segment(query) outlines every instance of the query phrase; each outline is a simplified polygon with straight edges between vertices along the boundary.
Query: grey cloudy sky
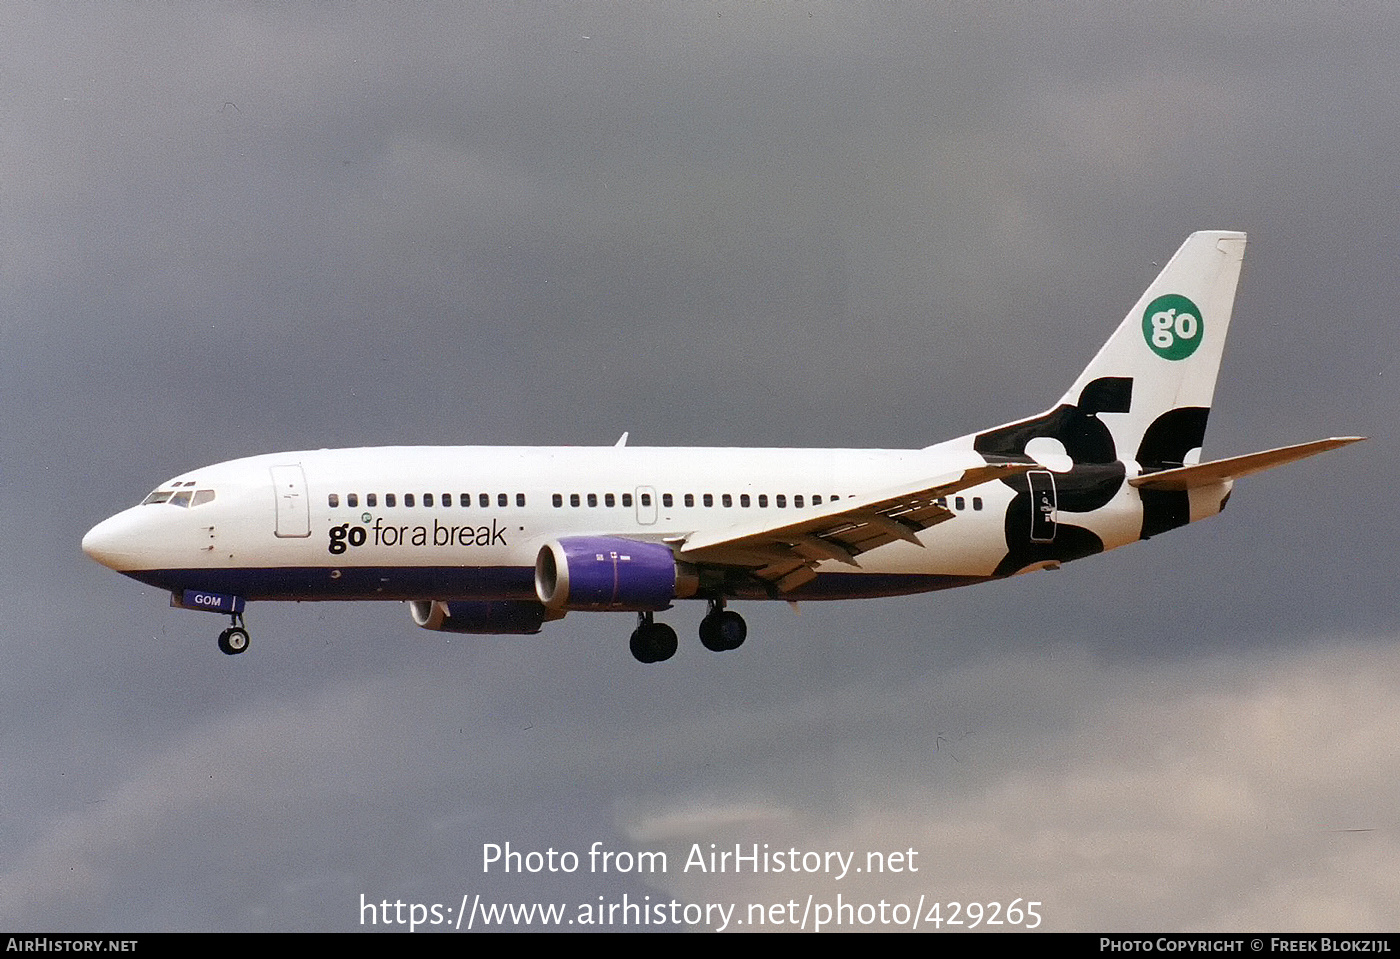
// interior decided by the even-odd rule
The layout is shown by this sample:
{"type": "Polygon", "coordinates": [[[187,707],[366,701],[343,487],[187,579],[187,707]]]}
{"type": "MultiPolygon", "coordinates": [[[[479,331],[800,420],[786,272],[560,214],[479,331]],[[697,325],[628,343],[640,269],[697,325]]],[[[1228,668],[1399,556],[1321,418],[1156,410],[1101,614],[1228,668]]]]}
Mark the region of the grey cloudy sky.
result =
{"type": "Polygon", "coordinates": [[[0,923],[44,930],[359,929],[359,899],[457,903],[462,895],[578,903],[618,897],[764,903],[800,899],[1042,901],[1047,929],[1394,929],[1400,925],[1400,707],[1391,486],[1400,400],[1397,246],[1400,17],[1389,3],[790,3],[8,5],[0,8],[0,453],[11,508],[1,511],[0,923]],[[1222,518],[1059,571],[969,590],[877,602],[743,607],[751,638],[740,653],[706,655],[693,636],[698,607],[669,613],[683,639],[674,661],[644,668],[626,653],[629,617],[574,615],[536,637],[449,638],[415,629],[400,606],[254,605],[250,654],[230,660],[215,651],[217,623],[83,558],[80,535],[170,475],[201,464],[277,449],[404,443],[608,444],[629,429],[633,445],[917,447],[1039,411],[1055,400],[1184,237],[1195,229],[1246,229],[1251,243],[1205,452],[1213,457],[1351,432],[1372,441],[1242,483],[1222,518]],[[704,876],[678,868],[692,842],[919,852],[920,873],[880,877],[704,876]],[[669,850],[666,876],[483,876],[483,843],[519,848],[669,850]]]}

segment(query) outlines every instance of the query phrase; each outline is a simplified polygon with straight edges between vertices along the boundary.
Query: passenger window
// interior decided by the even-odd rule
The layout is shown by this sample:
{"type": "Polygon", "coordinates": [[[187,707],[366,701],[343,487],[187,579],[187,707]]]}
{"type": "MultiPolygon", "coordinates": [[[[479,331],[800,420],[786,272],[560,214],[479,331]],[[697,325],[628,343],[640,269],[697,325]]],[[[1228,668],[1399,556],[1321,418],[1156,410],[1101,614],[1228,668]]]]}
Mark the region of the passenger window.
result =
{"type": "Polygon", "coordinates": [[[705,493],[702,500],[705,507],[713,507],[713,495],[709,493],[705,493]]]}
{"type": "Polygon", "coordinates": [[[973,497],[972,504],[974,511],[979,511],[983,509],[983,502],[981,497],[973,497]]]}
{"type": "Polygon", "coordinates": [[[349,493],[346,498],[347,506],[353,508],[358,507],[358,494],[354,493],[349,493]]]}
{"type": "Polygon", "coordinates": [[[694,495],[690,493],[684,494],[684,505],[688,508],[693,508],[695,504],[694,495]]]}
{"type": "Polygon", "coordinates": [[[191,506],[199,506],[215,499],[215,491],[206,489],[196,491],[191,506]]]}
{"type": "MultiPolygon", "coordinates": [[[[339,497],[337,493],[330,493],[328,497],[328,506],[332,508],[337,508],[339,505],[339,497]]],[[[158,502],[155,498],[157,494],[153,493],[150,497],[147,498],[146,502],[158,502]]]]}
{"type": "Polygon", "coordinates": [[[621,501],[623,506],[630,508],[633,504],[633,495],[630,493],[623,493],[621,501]]]}
{"type": "Polygon", "coordinates": [[[794,495],[793,504],[795,508],[802,508],[804,504],[804,500],[802,494],[794,495]]]}
{"type": "Polygon", "coordinates": [[[598,507],[598,498],[596,493],[589,493],[587,496],[587,503],[590,508],[598,507]]]}
{"type": "Polygon", "coordinates": [[[434,494],[430,493],[425,493],[423,496],[423,505],[426,507],[432,507],[434,504],[434,494]]]}
{"type": "Polygon", "coordinates": [[[740,494],[740,504],[741,508],[749,508],[751,504],[750,494],[740,494]]]}
{"type": "Polygon", "coordinates": [[[947,509],[947,496],[941,496],[937,498],[936,503],[938,506],[947,509]]]}
{"type": "Polygon", "coordinates": [[[563,499],[562,494],[556,493],[552,497],[552,503],[555,508],[560,508],[563,504],[563,499]]]}
{"type": "Polygon", "coordinates": [[[727,493],[722,495],[721,499],[722,505],[726,508],[731,508],[733,505],[732,495],[727,493]]]}
{"type": "Polygon", "coordinates": [[[777,508],[786,508],[786,498],[785,494],[775,494],[775,504],[777,508]]]}
{"type": "Polygon", "coordinates": [[[956,510],[961,511],[965,509],[965,499],[961,496],[957,496],[954,501],[956,510]]]}
{"type": "Polygon", "coordinates": [[[377,507],[377,493],[370,493],[366,495],[366,505],[369,507],[377,507]]]}
{"type": "Polygon", "coordinates": [[[490,507],[490,498],[488,493],[480,493],[478,499],[480,507],[485,508],[490,507]]]}
{"type": "Polygon", "coordinates": [[[441,496],[441,505],[445,507],[451,507],[452,503],[452,494],[448,493],[443,493],[441,496]]]}
{"type": "Polygon", "coordinates": [[[578,507],[580,504],[580,499],[579,494],[575,493],[570,495],[570,505],[573,507],[578,507]]]}
{"type": "Polygon", "coordinates": [[[662,503],[663,507],[670,508],[673,506],[673,497],[671,493],[662,493],[662,503]]]}
{"type": "Polygon", "coordinates": [[[767,494],[760,494],[758,497],[758,504],[760,508],[768,508],[768,498],[767,494]]]}
{"type": "Polygon", "coordinates": [[[404,507],[415,507],[415,495],[411,493],[404,495],[404,507]]]}
{"type": "Polygon", "coordinates": [[[516,507],[524,507],[526,504],[526,499],[525,494],[521,493],[516,493],[516,507]]]}
{"type": "Polygon", "coordinates": [[[509,503],[508,493],[499,493],[497,499],[498,507],[507,507],[509,503]]]}
{"type": "Polygon", "coordinates": [[[396,494],[390,493],[386,493],[385,498],[385,507],[391,508],[396,506],[396,494]]]}
{"type": "Polygon", "coordinates": [[[614,493],[607,493],[604,497],[604,503],[606,507],[611,508],[615,507],[616,503],[616,498],[614,493]]]}
{"type": "Polygon", "coordinates": [[[640,496],[641,505],[648,507],[652,505],[652,497],[650,493],[642,493],[640,496]]]}
{"type": "Polygon", "coordinates": [[[812,497],[812,506],[818,506],[822,504],[822,496],[819,494],[817,494],[812,497]]]}

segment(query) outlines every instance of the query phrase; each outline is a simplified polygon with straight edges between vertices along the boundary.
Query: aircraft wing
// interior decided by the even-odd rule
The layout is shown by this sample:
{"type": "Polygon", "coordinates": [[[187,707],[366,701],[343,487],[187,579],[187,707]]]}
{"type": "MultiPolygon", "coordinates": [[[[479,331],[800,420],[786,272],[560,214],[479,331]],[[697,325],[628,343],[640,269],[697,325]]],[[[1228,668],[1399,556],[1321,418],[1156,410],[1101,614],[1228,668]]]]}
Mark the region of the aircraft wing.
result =
{"type": "Polygon", "coordinates": [[[1128,482],[1139,489],[1166,491],[1182,491],[1197,487],[1212,485],[1235,479],[1361,441],[1365,437],[1335,437],[1327,439],[1285,447],[1194,465],[1165,470],[1131,478],[1128,482]]]}
{"type": "Polygon", "coordinates": [[[833,501],[816,510],[804,510],[800,517],[788,523],[746,523],[669,540],[679,560],[700,564],[744,567],[786,593],[816,578],[815,565],[829,559],[859,568],[857,555],[899,539],[922,546],[915,534],[954,517],[952,512],[937,502],[940,498],[978,485],[1044,468],[1037,464],[1004,462],[970,467],[925,481],[864,496],[833,501]]]}

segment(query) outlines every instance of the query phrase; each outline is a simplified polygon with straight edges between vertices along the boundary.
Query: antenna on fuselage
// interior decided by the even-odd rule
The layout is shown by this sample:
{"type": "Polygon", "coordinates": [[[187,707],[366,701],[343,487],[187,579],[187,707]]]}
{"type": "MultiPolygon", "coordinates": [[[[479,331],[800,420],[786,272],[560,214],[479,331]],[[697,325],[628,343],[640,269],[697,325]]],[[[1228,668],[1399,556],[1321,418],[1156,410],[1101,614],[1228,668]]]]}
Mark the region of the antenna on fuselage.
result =
{"type": "Polygon", "coordinates": [[[626,446],[629,434],[629,431],[624,431],[614,445],[615,448],[621,448],[626,446]]]}

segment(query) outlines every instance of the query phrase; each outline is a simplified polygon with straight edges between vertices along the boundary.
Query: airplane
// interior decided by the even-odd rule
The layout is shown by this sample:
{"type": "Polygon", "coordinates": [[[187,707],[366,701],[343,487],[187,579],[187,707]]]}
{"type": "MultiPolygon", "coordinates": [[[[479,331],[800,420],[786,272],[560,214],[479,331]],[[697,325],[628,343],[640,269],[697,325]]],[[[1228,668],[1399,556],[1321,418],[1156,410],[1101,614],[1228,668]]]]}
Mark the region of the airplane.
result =
{"type": "Polygon", "coordinates": [[[406,600],[414,623],[428,630],[469,634],[531,634],[574,611],[622,611],[637,615],[629,649],[640,662],[667,661],[678,649],[676,630],[653,616],[685,598],[707,602],[699,638],[710,651],[735,650],[747,638],[747,623],[726,605],[733,600],[817,601],[901,595],[964,586],[1060,566],[1215,515],[1224,508],[1236,479],[1364,439],[1337,437],[1208,462],[1199,459],[1246,243],[1243,232],[1192,233],[1054,408],[1038,415],[916,450],[644,448],[618,444],[599,447],[395,447],[284,452],[239,459],[182,473],[85,534],[83,552],[104,565],[171,594],[170,605],[230,616],[217,644],[225,654],[243,653],[250,643],[243,614],[247,601],[406,600]]]}

